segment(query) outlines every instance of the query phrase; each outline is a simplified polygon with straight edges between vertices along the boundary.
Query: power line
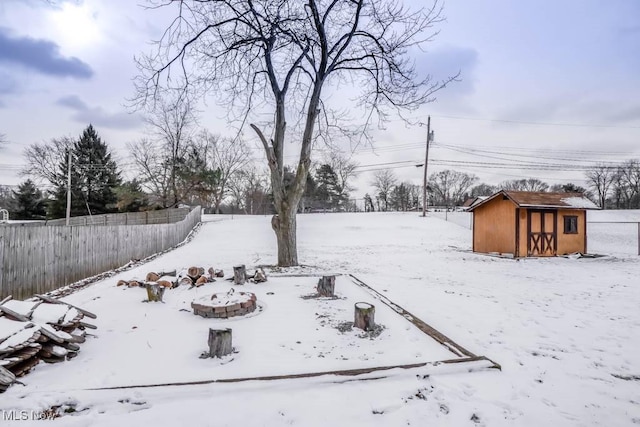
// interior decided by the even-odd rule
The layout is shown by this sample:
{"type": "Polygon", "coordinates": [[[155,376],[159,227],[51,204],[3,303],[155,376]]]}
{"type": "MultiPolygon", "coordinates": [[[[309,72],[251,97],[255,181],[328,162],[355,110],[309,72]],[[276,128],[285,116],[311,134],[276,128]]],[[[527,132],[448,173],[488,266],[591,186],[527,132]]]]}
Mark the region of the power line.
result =
{"type": "Polygon", "coordinates": [[[541,126],[570,127],[600,128],[629,129],[640,129],[640,126],[627,126],[613,125],[597,124],[575,123],[540,122],[536,121],[517,120],[497,119],[467,117],[443,115],[438,115],[433,117],[458,120],[479,121],[513,124],[519,124],[541,126]]]}

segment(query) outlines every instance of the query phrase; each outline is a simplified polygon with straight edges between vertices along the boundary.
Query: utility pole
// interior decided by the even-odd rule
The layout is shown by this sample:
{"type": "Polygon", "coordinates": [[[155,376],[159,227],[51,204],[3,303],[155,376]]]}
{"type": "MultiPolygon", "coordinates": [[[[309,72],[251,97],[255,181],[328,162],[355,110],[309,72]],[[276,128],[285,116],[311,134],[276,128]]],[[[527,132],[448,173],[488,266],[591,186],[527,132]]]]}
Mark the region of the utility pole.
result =
{"type": "Polygon", "coordinates": [[[425,217],[427,208],[427,169],[428,163],[430,142],[432,142],[433,138],[433,134],[430,127],[430,116],[428,116],[427,127],[427,135],[426,150],[424,167],[423,186],[423,209],[422,216],[425,217]]]}
{"type": "Polygon", "coordinates": [[[69,146],[68,151],[68,165],[67,188],[67,195],[66,218],[66,226],[69,226],[70,221],[71,203],[71,168],[72,158],[71,149],[69,146]]]}

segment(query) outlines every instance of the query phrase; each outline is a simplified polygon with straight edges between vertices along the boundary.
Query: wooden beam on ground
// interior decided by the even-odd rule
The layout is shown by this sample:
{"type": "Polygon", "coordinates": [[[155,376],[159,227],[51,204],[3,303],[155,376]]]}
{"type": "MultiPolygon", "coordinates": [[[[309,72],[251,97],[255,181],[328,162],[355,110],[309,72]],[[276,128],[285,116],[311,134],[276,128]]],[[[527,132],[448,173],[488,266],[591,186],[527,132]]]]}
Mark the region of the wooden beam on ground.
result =
{"type": "Polygon", "coordinates": [[[425,362],[410,364],[374,367],[343,370],[314,372],[310,373],[290,374],[267,376],[220,379],[166,383],[135,385],[92,388],[85,390],[94,391],[123,389],[142,388],[153,388],[173,386],[180,386],[203,385],[219,383],[235,383],[251,381],[270,381],[296,379],[309,378],[332,375],[339,376],[356,376],[370,373],[395,369],[411,369],[429,366],[437,366],[445,364],[455,364],[480,361],[487,361],[491,363],[487,368],[496,368],[494,362],[482,356],[471,357],[430,362],[425,362]]]}
{"type": "Polygon", "coordinates": [[[97,317],[95,314],[67,302],[63,301],[50,297],[46,295],[37,294],[34,296],[41,299],[44,301],[55,304],[63,304],[68,306],[74,308],[85,315],[86,316],[93,319],[96,319],[97,317]]]}
{"type": "Polygon", "coordinates": [[[6,316],[14,318],[19,321],[26,322],[30,322],[30,319],[27,317],[10,309],[9,308],[2,305],[0,305],[0,312],[4,313],[6,316]]]}
{"type": "Polygon", "coordinates": [[[353,275],[349,274],[356,284],[364,288],[375,296],[379,300],[412,323],[423,332],[438,342],[446,347],[455,354],[459,356],[465,356],[469,358],[474,358],[478,356],[467,350],[440,332],[400,306],[394,303],[385,296],[381,294],[353,275]]]}

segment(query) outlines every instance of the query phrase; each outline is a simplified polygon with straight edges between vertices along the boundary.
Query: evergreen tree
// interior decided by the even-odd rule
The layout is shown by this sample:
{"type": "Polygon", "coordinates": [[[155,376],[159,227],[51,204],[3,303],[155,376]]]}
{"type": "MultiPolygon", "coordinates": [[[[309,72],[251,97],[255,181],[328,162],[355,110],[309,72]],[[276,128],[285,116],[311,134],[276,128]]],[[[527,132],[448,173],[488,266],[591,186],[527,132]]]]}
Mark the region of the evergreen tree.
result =
{"type": "MultiPolygon", "coordinates": [[[[117,211],[117,196],[115,190],[121,182],[116,163],[112,158],[107,146],[98,135],[93,126],[89,125],[83,132],[79,139],[72,144],[71,151],[72,164],[71,171],[71,216],[93,215],[113,212],[117,211]]],[[[66,203],[68,155],[60,164],[53,194],[53,199],[49,205],[48,216],[52,218],[64,217],[66,212],[66,203]]]]}
{"type": "Polygon", "coordinates": [[[13,192],[16,203],[11,216],[15,219],[27,220],[40,219],[44,219],[46,215],[45,204],[42,193],[31,180],[27,180],[19,185],[18,190],[13,192]]]}
{"type": "Polygon", "coordinates": [[[115,189],[117,197],[118,197],[117,206],[119,212],[136,212],[148,210],[149,206],[148,196],[142,189],[140,184],[135,178],[131,181],[127,181],[115,189]]]}
{"type": "Polygon", "coordinates": [[[322,208],[329,209],[338,210],[344,202],[345,197],[344,196],[339,185],[337,175],[333,169],[329,164],[322,164],[316,172],[317,187],[316,192],[316,198],[322,208]]]}

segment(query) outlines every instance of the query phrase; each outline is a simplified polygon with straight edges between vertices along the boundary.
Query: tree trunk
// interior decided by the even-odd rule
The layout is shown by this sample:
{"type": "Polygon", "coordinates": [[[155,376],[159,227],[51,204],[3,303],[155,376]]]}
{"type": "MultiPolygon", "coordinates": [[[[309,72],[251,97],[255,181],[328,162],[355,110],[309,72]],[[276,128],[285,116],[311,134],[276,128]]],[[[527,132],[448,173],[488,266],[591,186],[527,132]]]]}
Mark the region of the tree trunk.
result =
{"type": "Polygon", "coordinates": [[[274,230],[277,238],[278,254],[278,266],[283,267],[298,266],[296,232],[296,214],[294,213],[277,214],[272,217],[272,227],[274,230]]]}
{"type": "Polygon", "coordinates": [[[371,304],[363,302],[359,302],[355,304],[354,327],[361,329],[365,331],[370,331],[374,329],[375,325],[374,317],[375,315],[375,306],[371,304]]]}
{"type": "Polygon", "coordinates": [[[246,281],[246,270],[245,265],[238,265],[240,266],[235,266],[233,267],[234,273],[234,284],[239,285],[244,285],[246,281]]]}
{"type": "Polygon", "coordinates": [[[232,353],[232,329],[215,330],[210,328],[209,331],[208,346],[209,344],[209,356],[219,358],[228,354],[232,353]]]}
{"type": "Polygon", "coordinates": [[[163,302],[163,296],[165,288],[156,283],[146,283],[145,285],[147,292],[149,302],[163,302]]]}
{"type": "Polygon", "coordinates": [[[320,296],[329,297],[334,297],[335,281],[335,276],[324,276],[320,278],[317,286],[317,291],[320,296]]]}

